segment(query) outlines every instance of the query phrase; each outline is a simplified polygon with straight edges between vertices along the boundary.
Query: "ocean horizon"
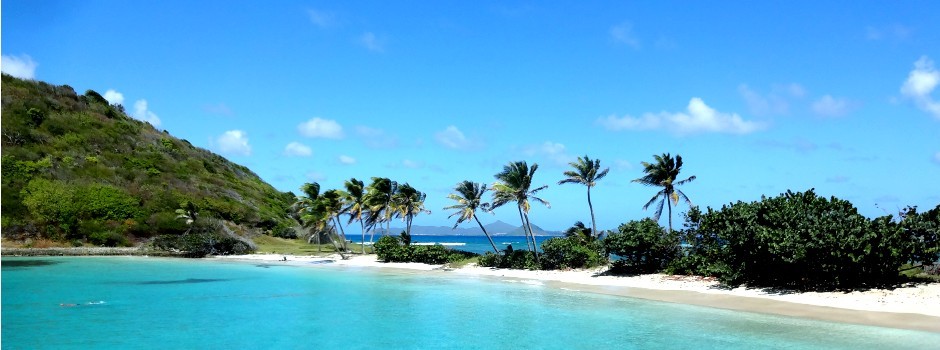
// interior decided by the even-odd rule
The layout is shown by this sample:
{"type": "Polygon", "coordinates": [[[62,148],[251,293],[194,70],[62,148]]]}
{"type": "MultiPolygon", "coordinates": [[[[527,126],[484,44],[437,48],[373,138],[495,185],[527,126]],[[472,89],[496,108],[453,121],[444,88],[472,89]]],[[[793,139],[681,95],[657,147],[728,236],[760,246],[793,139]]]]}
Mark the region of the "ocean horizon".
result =
{"type": "Polygon", "coordinates": [[[505,349],[528,348],[612,348],[635,349],[653,348],[792,349],[923,349],[940,344],[940,334],[907,330],[845,324],[643,300],[553,288],[535,281],[510,282],[497,279],[332,266],[320,263],[307,266],[280,265],[254,262],[132,257],[72,257],[18,258],[2,257],[2,347],[6,349],[29,348],[81,349],[94,348],[328,348],[482,348],[505,349]]]}

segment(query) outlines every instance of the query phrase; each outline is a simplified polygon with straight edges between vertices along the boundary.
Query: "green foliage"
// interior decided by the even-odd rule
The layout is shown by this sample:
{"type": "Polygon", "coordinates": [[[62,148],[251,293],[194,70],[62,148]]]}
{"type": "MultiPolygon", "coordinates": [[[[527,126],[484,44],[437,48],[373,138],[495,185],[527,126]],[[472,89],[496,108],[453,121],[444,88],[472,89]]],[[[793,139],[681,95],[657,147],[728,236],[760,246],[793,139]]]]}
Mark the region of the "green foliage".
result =
{"type": "Polygon", "coordinates": [[[581,236],[573,236],[564,238],[558,237],[550,238],[541,243],[542,252],[540,261],[542,269],[569,269],[588,268],[598,266],[606,263],[607,261],[603,253],[603,248],[599,242],[595,241],[583,241],[581,236]]]}
{"type": "Polygon", "coordinates": [[[824,290],[878,286],[898,282],[898,267],[913,261],[935,261],[938,244],[936,214],[933,210],[921,215],[910,209],[898,223],[889,216],[869,220],[859,214],[850,202],[833,197],[829,198],[819,197],[811,190],[803,193],[788,192],[779,196],[749,203],[739,202],[699,215],[689,216],[689,237],[697,237],[690,241],[691,248],[676,266],[678,270],[710,274],[718,277],[723,283],[799,289],[824,290]]]}
{"type": "Polygon", "coordinates": [[[633,273],[647,273],[660,271],[669,263],[675,259],[678,253],[679,241],[676,233],[667,233],[656,221],[646,218],[638,221],[634,220],[619,226],[618,231],[610,234],[603,240],[603,245],[606,252],[619,257],[628,272],[633,273]]]}
{"type": "Polygon", "coordinates": [[[373,246],[379,260],[386,262],[414,262],[430,264],[441,264],[457,262],[477,255],[473,253],[449,249],[440,245],[405,245],[400,238],[391,236],[383,236],[373,246]]]}
{"type": "Polygon", "coordinates": [[[223,223],[216,219],[199,218],[193,225],[191,233],[180,235],[172,235],[168,234],[155,237],[152,243],[154,249],[172,252],[180,252],[188,257],[199,258],[211,255],[235,255],[248,254],[253,252],[257,249],[253,244],[232,234],[227,234],[223,223]]]}
{"type": "Polygon", "coordinates": [[[488,251],[478,259],[478,265],[485,267],[517,269],[535,270],[539,268],[533,252],[526,250],[514,250],[510,244],[501,254],[495,254],[488,251]]]}
{"type": "Polygon", "coordinates": [[[85,231],[79,223],[91,220],[106,222],[131,218],[140,223],[134,228],[122,228],[115,230],[131,240],[166,233],[182,232],[168,215],[182,199],[201,204],[207,214],[230,221],[247,229],[254,228],[270,234],[277,227],[281,235],[289,235],[290,220],[284,215],[292,200],[265,183],[247,168],[154,129],[151,125],[127,117],[122,107],[109,105],[99,93],[89,90],[81,97],[70,87],[23,80],[3,74],[2,83],[2,184],[2,216],[10,225],[3,228],[4,236],[33,235],[46,238],[63,239],[67,236],[85,239],[100,232],[85,231]],[[30,182],[44,180],[29,187],[30,182]]]}

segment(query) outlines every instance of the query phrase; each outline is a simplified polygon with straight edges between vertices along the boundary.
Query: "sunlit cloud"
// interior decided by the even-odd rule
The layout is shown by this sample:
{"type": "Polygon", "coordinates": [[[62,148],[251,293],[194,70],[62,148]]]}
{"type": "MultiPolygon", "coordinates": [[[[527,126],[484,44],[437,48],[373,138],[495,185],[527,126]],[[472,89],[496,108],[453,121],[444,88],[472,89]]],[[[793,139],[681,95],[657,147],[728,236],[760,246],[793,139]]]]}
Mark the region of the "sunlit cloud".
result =
{"type": "Polygon", "coordinates": [[[609,130],[615,131],[630,130],[638,131],[649,130],[665,130],[678,135],[686,135],[700,133],[714,133],[747,134],[764,129],[765,125],[757,122],[747,121],[735,113],[722,113],[706,105],[702,99],[693,96],[688,105],[686,112],[671,113],[667,112],[653,113],[646,113],[639,117],[626,116],[618,117],[613,115],[598,119],[597,123],[609,130]]]}
{"type": "Polygon", "coordinates": [[[848,100],[844,98],[837,98],[827,94],[823,96],[812,104],[811,108],[814,113],[821,116],[832,117],[840,117],[849,113],[852,108],[852,103],[848,100]]]}
{"type": "Polygon", "coordinates": [[[763,94],[751,88],[745,84],[741,84],[738,89],[740,94],[748,106],[749,110],[752,114],[760,116],[773,115],[781,115],[786,114],[790,111],[791,100],[801,98],[806,95],[805,89],[799,84],[791,83],[790,84],[774,85],[769,93],[763,94]]]}
{"type": "Polygon", "coordinates": [[[566,146],[564,144],[550,141],[547,141],[540,144],[527,146],[522,149],[522,154],[527,157],[542,157],[549,160],[556,165],[565,165],[574,160],[576,158],[568,154],[566,146]]]}
{"type": "Polygon", "coordinates": [[[208,113],[213,114],[227,116],[231,116],[235,114],[230,107],[223,103],[218,103],[216,104],[207,104],[203,106],[203,110],[208,113]]]}
{"type": "Polygon", "coordinates": [[[247,156],[251,155],[252,150],[246,133],[241,130],[231,130],[224,133],[216,139],[215,143],[218,151],[223,154],[247,156]]]}
{"type": "Polygon", "coordinates": [[[350,156],[345,155],[341,155],[337,158],[341,164],[347,165],[351,165],[356,163],[357,161],[356,159],[350,156]]]}
{"type": "Polygon", "coordinates": [[[342,139],[344,135],[342,126],[334,120],[326,119],[316,117],[298,125],[298,130],[304,137],[316,138],[342,139]]]}
{"type": "Polygon", "coordinates": [[[307,12],[310,20],[313,24],[319,27],[323,28],[332,27],[335,23],[335,17],[332,13],[313,9],[309,9],[307,12]]]}
{"type": "Polygon", "coordinates": [[[923,56],[914,63],[914,68],[910,73],[900,90],[902,95],[914,101],[918,108],[932,115],[936,118],[940,119],[940,101],[934,100],[932,94],[940,81],[940,73],[934,68],[934,62],[926,56],[923,56]]]}
{"type": "Polygon", "coordinates": [[[112,89],[108,89],[103,96],[107,100],[109,104],[116,105],[123,105],[124,101],[124,97],[123,94],[112,89]]]}
{"type": "Polygon", "coordinates": [[[362,46],[371,51],[376,52],[384,52],[384,40],[378,37],[372,32],[365,32],[359,37],[359,41],[362,46]]]}
{"type": "Polygon", "coordinates": [[[894,40],[899,41],[909,39],[913,31],[910,27],[898,24],[892,24],[894,25],[877,26],[870,26],[866,27],[866,38],[873,41],[886,40],[894,40]]]}
{"type": "Polygon", "coordinates": [[[138,120],[144,121],[149,123],[155,127],[159,127],[161,124],[161,120],[153,111],[149,110],[148,103],[145,99],[139,99],[134,104],[134,112],[132,113],[132,117],[138,120]]]}
{"type": "Polygon", "coordinates": [[[0,65],[2,72],[21,79],[35,79],[35,71],[38,64],[28,55],[15,56],[11,55],[2,55],[0,58],[0,65]]]}
{"type": "Polygon", "coordinates": [[[289,156],[306,157],[312,156],[313,152],[311,148],[298,142],[292,142],[287,144],[284,151],[284,154],[289,156]]]}

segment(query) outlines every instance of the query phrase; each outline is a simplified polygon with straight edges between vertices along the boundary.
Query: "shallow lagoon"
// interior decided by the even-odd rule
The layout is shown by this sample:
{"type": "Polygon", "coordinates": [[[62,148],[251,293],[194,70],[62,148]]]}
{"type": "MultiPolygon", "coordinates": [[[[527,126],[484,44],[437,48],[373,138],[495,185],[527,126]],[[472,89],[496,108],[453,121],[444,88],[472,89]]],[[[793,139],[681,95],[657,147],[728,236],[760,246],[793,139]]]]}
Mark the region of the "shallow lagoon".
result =
{"type": "Polygon", "coordinates": [[[395,272],[364,268],[343,268],[325,265],[294,266],[222,261],[115,257],[82,258],[2,258],[2,348],[10,348],[498,348],[638,348],[686,348],[877,349],[930,348],[940,344],[940,334],[833,323],[715,309],[561,290],[540,285],[443,274],[395,272]]]}

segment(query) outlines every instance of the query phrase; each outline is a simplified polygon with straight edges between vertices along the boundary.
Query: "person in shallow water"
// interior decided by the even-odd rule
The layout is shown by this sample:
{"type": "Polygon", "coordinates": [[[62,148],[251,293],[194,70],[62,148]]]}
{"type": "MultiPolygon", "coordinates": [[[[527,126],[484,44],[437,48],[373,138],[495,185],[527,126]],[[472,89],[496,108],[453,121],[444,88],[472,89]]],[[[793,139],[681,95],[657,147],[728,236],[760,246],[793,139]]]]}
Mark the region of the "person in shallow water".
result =
{"type": "MultiPolygon", "coordinates": [[[[60,307],[76,307],[81,306],[80,304],[70,303],[60,303],[60,307]]],[[[98,305],[105,304],[105,302],[103,301],[91,301],[81,305],[98,305]]]]}

